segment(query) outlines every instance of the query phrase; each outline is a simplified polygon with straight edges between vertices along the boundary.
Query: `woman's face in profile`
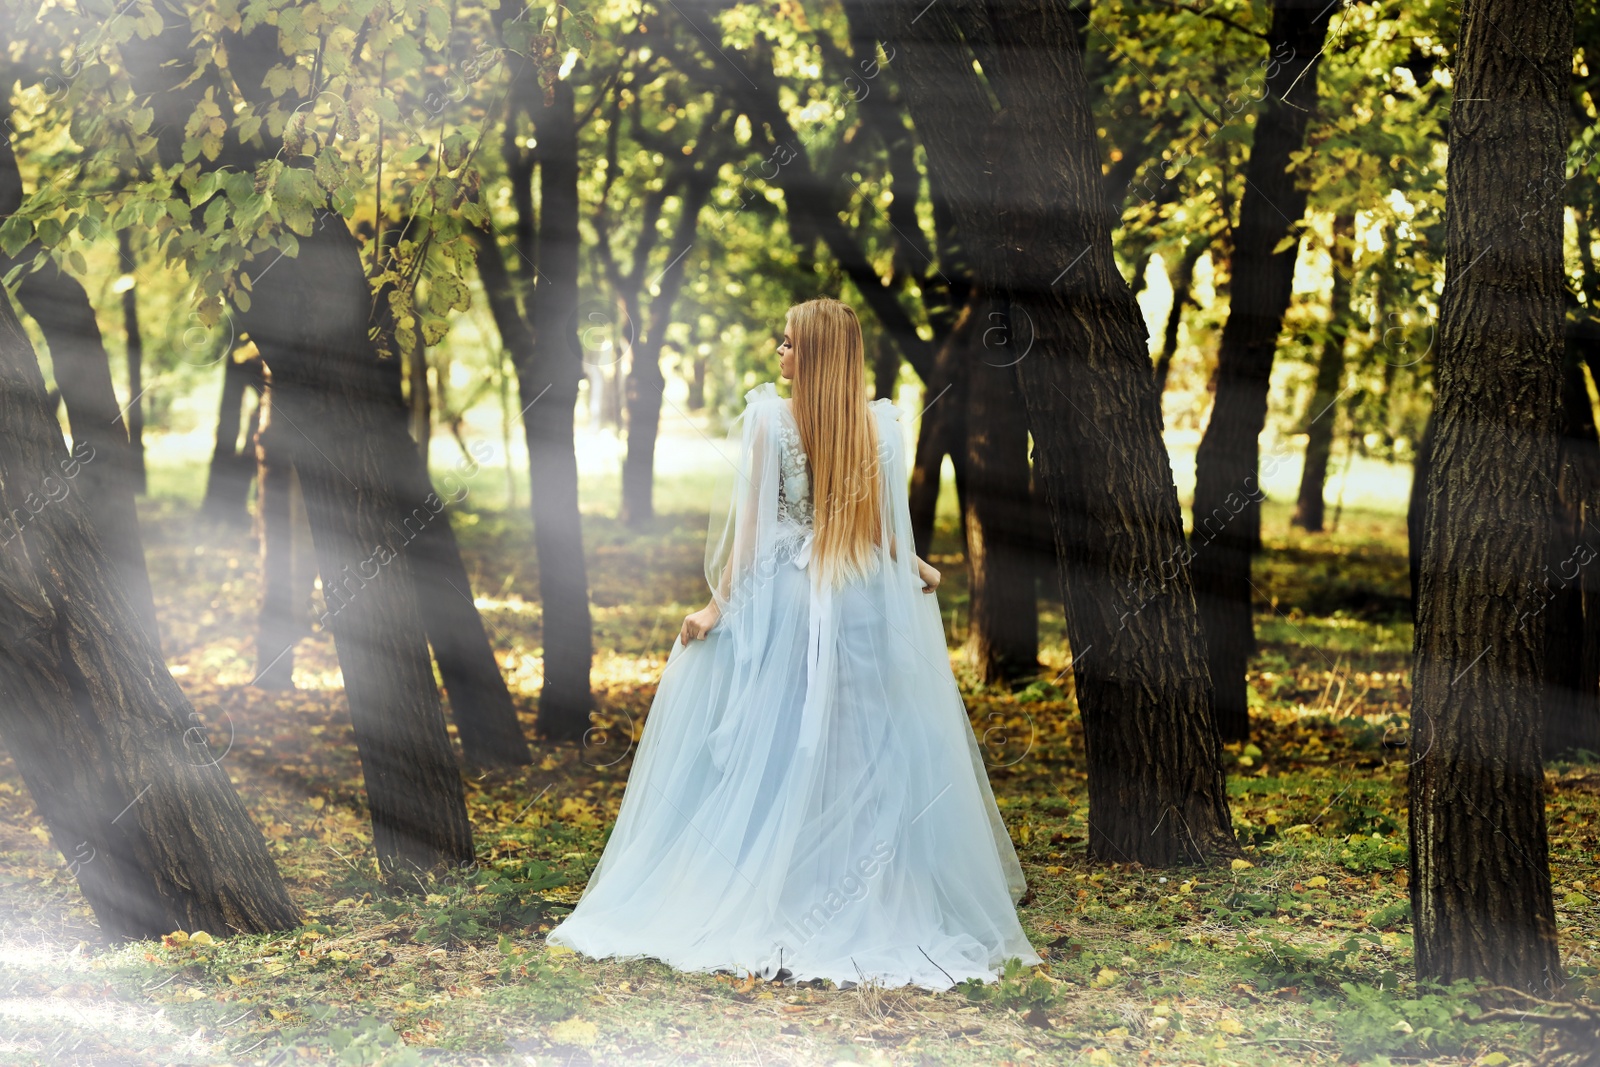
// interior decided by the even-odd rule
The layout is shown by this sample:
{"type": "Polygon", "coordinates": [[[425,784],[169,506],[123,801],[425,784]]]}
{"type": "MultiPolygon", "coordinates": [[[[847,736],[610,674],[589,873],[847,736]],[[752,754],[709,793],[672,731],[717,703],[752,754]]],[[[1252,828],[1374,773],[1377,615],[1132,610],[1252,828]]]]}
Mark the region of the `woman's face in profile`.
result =
{"type": "Polygon", "coordinates": [[[786,380],[794,380],[796,355],[793,345],[791,332],[786,320],[783,336],[778,348],[778,353],[780,361],[780,376],[786,380]]]}

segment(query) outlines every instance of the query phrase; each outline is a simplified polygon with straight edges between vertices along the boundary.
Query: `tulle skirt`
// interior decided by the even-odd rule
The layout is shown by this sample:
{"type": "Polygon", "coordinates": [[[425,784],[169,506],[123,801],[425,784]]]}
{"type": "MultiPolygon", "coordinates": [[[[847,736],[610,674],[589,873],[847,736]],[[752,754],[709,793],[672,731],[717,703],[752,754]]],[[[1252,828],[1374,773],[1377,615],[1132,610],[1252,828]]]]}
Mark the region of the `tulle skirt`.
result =
{"type": "Polygon", "coordinates": [[[975,739],[949,665],[936,603],[903,567],[890,567],[817,600],[807,570],[788,562],[774,571],[759,617],[727,616],[701,641],[674,645],[642,734],[616,825],[575,910],[547,938],[591,957],[654,957],[682,971],[727,971],[803,981],[824,977],[841,986],[868,981],[941,990],[970,977],[990,981],[1008,958],[1040,962],[1020,926],[1013,903],[1025,890],[1021,870],[996,807],[975,739]]]}

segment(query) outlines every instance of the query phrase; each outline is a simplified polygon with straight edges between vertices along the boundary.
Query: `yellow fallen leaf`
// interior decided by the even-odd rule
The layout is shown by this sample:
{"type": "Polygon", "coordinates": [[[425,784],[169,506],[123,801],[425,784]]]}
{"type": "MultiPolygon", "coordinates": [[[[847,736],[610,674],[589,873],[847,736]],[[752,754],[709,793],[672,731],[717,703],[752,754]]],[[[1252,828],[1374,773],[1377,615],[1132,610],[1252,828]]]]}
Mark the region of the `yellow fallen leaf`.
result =
{"type": "Polygon", "coordinates": [[[325,805],[325,800],[321,797],[312,797],[308,802],[310,807],[314,810],[321,810],[325,805]]]}
{"type": "Polygon", "coordinates": [[[1241,858],[1236,858],[1231,861],[1231,868],[1235,871],[1239,871],[1251,868],[1255,865],[1252,862],[1241,858]]]}
{"type": "Polygon", "coordinates": [[[1319,875],[1308,879],[1304,884],[1309,888],[1321,888],[1328,885],[1328,878],[1319,875]]]}
{"type": "Polygon", "coordinates": [[[547,1032],[552,1043],[590,1047],[596,1043],[598,1036],[596,1024],[574,1017],[551,1025],[547,1032]]]}
{"type": "Polygon", "coordinates": [[[1087,1062],[1096,1067],[1114,1067],[1115,1062],[1109,1051],[1103,1048],[1096,1048],[1089,1053],[1087,1062]]]}
{"type": "Polygon", "coordinates": [[[190,935],[188,939],[191,944],[208,945],[212,945],[216,942],[209,933],[203,930],[199,930],[190,935]]]}
{"type": "Polygon", "coordinates": [[[575,955],[575,951],[569,947],[557,944],[546,944],[546,954],[555,957],[563,957],[575,955]]]}
{"type": "Polygon", "coordinates": [[[1216,1024],[1217,1030],[1230,1035],[1238,1035],[1244,1033],[1244,1028],[1238,1020],[1233,1018],[1222,1018],[1216,1024]]]}

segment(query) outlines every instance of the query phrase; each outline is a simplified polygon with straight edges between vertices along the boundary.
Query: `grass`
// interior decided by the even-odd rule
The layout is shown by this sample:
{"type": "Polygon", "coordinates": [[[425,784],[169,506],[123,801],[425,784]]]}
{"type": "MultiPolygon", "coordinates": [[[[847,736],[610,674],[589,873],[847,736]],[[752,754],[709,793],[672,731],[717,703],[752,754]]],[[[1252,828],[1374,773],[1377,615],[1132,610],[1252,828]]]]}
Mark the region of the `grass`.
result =
{"type": "MultiPolygon", "coordinates": [[[[1268,505],[1265,553],[1257,565],[1259,654],[1251,669],[1254,742],[1227,750],[1230,804],[1247,860],[1229,867],[1159,871],[1087,862],[1082,741],[1054,590],[1043,582],[1043,672],[1014,687],[979,686],[961,656],[966,594],[948,499],[932,560],[948,575],[941,593],[956,666],[1000,806],[1031,885],[1019,913],[1046,965],[939,995],[877,988],[784,987],[730,975],[681,975],[652,960],[591,962],[543,944],[542,935],[576,898],[602,850],[665,654],[682,615],[704,601],[702,475],[663,483],[664,516],[641,534],[617,526],[601,493],[585,496],[596,633],[595,687],[612,744],[598,753],[541,745],[534,767],[465,781],[480,863],[476,871],[393,896],[376,881],[364,793],[331,639],[320,634],[301,645],[292,694],[251,690],[255,551],[248,531],[195,524],[191,472],[161,472],[144,513],[168,656],[308,920],[299,930],[225,940],[181,930],[160,941],[106,946],[9,759],[0,768],[0,1056],[6,1064],[396,1064],[751,1063],[1012,1064],[1519,1063],[1537,1052],[1536,1030],[1503,1023],[1478,1025],[1470,988],[1430,988],[1414,981],[1406,888],[1405,738],[1410,644],[1402,521],[1394,513],[1346,511],[1337,534],[1287,533],[1286,508],[1268,505]]],[[[542,639],[529,523],[523,511],[503,515],[474,496],[455,517],[482,609],[530,736],[542,639]]],[[[1550,768],[1551,858],[1563,955],[1581,993],[1600,962],[1600,772],[1564,763],[1550,768]]]]}

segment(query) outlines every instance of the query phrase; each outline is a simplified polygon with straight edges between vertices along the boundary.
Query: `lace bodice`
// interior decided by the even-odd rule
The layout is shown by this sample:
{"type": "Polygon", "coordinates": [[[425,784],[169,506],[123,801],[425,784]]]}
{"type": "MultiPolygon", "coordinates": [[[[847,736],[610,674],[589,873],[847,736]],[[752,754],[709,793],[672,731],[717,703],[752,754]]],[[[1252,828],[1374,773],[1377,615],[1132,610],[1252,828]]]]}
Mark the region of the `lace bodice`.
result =
{"type": "Polygon", "coordinates": [[[813,528],[814,512],[808,463],[799,432],[792,414],[785,405],[777,424],[780,450],[778,504],[778,518],[780,522],[795,525],[809,531],[813,528]]]}

